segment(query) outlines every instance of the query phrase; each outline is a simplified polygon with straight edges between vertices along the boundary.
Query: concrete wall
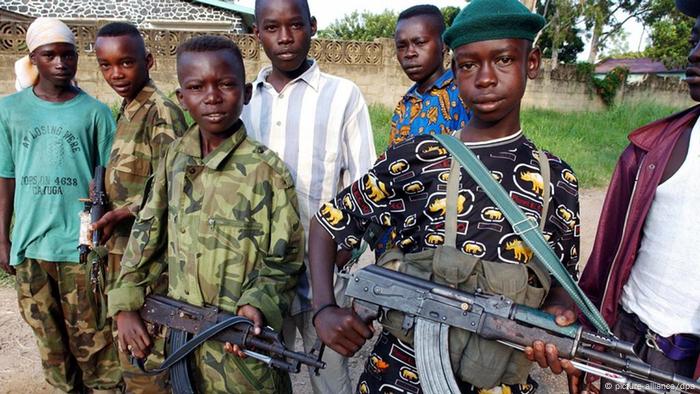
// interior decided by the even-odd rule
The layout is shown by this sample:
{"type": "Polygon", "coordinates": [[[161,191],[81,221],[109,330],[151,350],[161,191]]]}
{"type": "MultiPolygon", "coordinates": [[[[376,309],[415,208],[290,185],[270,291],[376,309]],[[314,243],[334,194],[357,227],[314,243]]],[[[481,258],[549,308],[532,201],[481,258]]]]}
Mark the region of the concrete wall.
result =
{"type": "MultiPolygon", "coordinates": [[[[352,80],[360,87],[368,103],[382,104],[392,109],[412,83],[404,74],[396,61],[393,40],[381,39],[371,43],[347,41],[313,40],[310,56],[316,59],[324,72],[352,80]]],[[[523,102],[525,107],[535,107],[563,111],[600,111],[605,109],[605,105],[591,89],[585,77],[577,74],[575,66],[561,66],[554,70],[545,62],[538,78],[529,82],[523,102]]],[[[620,90],[616,99],[618,103],[636,103],[642,101],[654,101],[667,106],[685,107],[692,105],[686,84],[676,79],[649,77],[641,83],[627,86],[620,90]]],[[[149,31],[144,33],[147,44],[155,55],[156,63],[152,71],[152,77],[164,92],[173,92],[177,86],[174,53],[176,44],[187,37],[187,33],[170,31],[149,31]]],[[[112,104],[120,101],[103,80],[90,45],[91,28],[81,27],[81,51],[77,80],[82,88],[102,101],[112,104]]],[[[19,34],[6,35],[0,30],[0,96],[14,92],[13,62],[22,54],[19,34]]],[[[270,63],[253,37],[248,35],[229,35],[240,47],[244,56],[248,80],[254,80],[260,68],[270,63]]]]}

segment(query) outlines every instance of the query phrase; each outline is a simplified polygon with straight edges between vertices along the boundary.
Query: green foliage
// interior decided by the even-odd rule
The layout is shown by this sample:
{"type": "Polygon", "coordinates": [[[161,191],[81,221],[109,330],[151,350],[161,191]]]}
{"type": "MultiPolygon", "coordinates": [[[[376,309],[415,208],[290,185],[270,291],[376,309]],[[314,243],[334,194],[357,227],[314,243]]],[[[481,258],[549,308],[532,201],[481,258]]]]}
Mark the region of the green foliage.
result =
{"type": "Polygon", "coordinates": [[[386,107],[380,104],[369,104],[369,113],[373,131],[375,148],[377,152],[383,152],[388,147],[391,124],[391,120],[393,112],[386,107]]]}
{"type": "Polygon", "coordinates": [[[452,6],[447,6],[440,9],[443,15],[443,17],[445,21],[446,27],[450,27],[458,14],[460,10],[460,8],[452,6]]]}
{"type": "Polygon", "coordinates": [[[613,106],[616,95],[620,87],[625,83],[629,70],[624,67],[615,67],[602,78],[592,78],[591,81],[592,82],[596,92],[601,98],[604,103],[609,107],[613,106]]]}
{"type": "Polygon", "coordinates": [[[646,24],[651,27],[651,31],[650,35],[651,43],[644,52],[645,56],[660,60],[670,69],[679,68],[687,65],[687,57],[691,48],[689,41],[690,33],[694,24],[694,20],[684,15],[677,11],[673,0],[653,0],[652,11],[645,20],[646,24]]]}
{"type": "Polygon", "coordinates": [[[319,38],[342,40],[373,41],[376,37],[393,38],[396,26],[397,14],[392,11],[386,10],[378,15],[368,11],[359,12],[355,11],[334,22],[325,29],[318,32],[319,38]]]}
{"type": "Polygon", "coordinates": [[[606,74],[601,78],[598,78],[594,75],[595,65],[586,62],[576,63],[576,72],[578,76],[588,81],[589,87],[599,95],[604,103],[609,107],[612,107],[618,90],[626,81],[629,71],[626,67],[616,67],[606,74]]]}
{"type": "Polygon", "coordinates": [[[558,51],[558,62],[568,63],[575,63],[578,55],[584,48],[584,43],[581,37],[582,30],[575,26],[580,12],[573,0],[538,0],[537,5],[537,12],[545,17],[548,22],[539,39],[537,44],[542,50],[543,58],[552,58],[554,49],[558,51]]]}

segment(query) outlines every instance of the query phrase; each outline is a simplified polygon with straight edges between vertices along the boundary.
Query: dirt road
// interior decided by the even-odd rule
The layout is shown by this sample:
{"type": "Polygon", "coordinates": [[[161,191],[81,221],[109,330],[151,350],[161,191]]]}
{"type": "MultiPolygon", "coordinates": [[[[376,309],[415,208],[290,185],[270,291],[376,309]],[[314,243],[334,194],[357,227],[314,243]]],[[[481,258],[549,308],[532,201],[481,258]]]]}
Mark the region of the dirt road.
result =
{"type": "MultiPolygon", "coordinates": [[[[33,336],[29,328],[22,320],[18,310],[14,288],[0,288],[0,393],[51,393],[51,387],[44,382],[40,360],[33,336]]],[[[605,190],[601,189],[581,191],[582,243],[581,241],[582,262],[586,261],[591,249],[597,221],[604,197],[605,190]]],[[[540,384],[540,393],[550,394],[566,392],[564,377],[557,377],[535,368],[534,374],[535,378],[540,384]]],[[[364,362],[370,347],[366,346],[350,362],[353,381],[357,380],[364,366],[364,362]]],[[[311,393],[308,377],[304,372],[293,377],[294,389],[295,393],[304,394],[311,393]]]]}

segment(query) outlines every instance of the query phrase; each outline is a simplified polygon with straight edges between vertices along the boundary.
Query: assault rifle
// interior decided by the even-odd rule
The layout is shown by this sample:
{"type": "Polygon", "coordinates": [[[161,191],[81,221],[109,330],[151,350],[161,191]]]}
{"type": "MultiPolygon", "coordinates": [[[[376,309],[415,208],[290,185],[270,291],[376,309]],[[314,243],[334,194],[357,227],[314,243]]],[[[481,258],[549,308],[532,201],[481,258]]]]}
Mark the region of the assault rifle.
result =
{"type": "Polygon", "coordinates": [[[106,213],[108,201],[104,184],[105,166],[97,165],[95,169],[92,190],[90,190],[90,198],[80,200],[84,203],[84,209],[80,216],[80,231],[79,242],[80,262],[84,264],[91,263],[90,278],[97,315],[97,329],[103,328],[106,322],[106,300],[105,295],[106,277],[105,270],[107,251],[100,243],[102,231],[92,231],[92,237],[89,236],[89,225],[99,220],[106,213]]]}
{"type": "Polygon", "coordinates": [[[557,325],[552,315],[514,302],[506,297],[478,292],[472,294],[381,267],[370,265],[350,275],[350,279],[345,294],[353,299],[353,307],[360,317],[366,321],[376,319],[391,310],[403,312],[405,316],[402,328],[407,331],[413,327],[417,366],[423,390],[427,393],[460,393],[450,363],[448,343],[448,331],[450,327],[463,329],[490,340],[494,340],[516,349],[521,350],[538,340],[555,345],[561,357],[571,360],[579,370],[597,375],[634,390],[651,393],[700,393],[700,384],[690,379],[653,368],[636,356],[633,344],[585,330],[578,324],[562,327],[557,325]]]}
{"type": "Polygon", "coordinates": [[[302,363],[317,370],[325,368],[321,352],[317,355],[288,350],[282,339],[281,334],[266,326],[258,336],[252,334],[253,323],[246,318],[219,311],[215,306],[200,307],[159,295],[151,295],[146,298],[144,306],[139,311],[141,318],[145,321],[170,328],[170,335],[168,357],[158,368],[146,371],[142,360],[133,360],[141,369],[150,374],[156,374],[169,369],[174,393],[192,393],[187,365],[187,356],[207,340],[226,342],[244,347],[245,354],[270,366],[291,373],[299,373],[302,363]]]}

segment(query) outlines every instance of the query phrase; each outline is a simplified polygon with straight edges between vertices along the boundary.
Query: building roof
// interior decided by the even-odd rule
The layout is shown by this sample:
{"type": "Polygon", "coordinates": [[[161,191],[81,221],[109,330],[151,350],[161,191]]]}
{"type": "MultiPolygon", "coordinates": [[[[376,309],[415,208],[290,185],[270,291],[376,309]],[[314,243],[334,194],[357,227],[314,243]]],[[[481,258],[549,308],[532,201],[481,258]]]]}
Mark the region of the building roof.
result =
{"type": "Polygon", "coordinates": [[[669,70],[662,62],[649,58],[614,59],[614,57],[603,61],[597,64],[595,69],[595,73],[606,73],[617,67],[624,67],[628,69],[631,74],[646,74],[673,73],[684,72],[684,70],[669,70]]]}

